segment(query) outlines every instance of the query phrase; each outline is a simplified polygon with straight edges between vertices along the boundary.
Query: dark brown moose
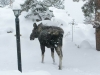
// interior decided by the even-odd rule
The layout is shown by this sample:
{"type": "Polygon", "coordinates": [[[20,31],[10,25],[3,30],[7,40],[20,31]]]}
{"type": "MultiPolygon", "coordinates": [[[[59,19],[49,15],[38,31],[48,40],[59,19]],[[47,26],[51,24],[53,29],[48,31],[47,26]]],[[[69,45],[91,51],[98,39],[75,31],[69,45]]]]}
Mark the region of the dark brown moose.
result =
{"type": "Polygon", "coordinates": [[[34,22],[33,27],[34,27],[30,36],[30,40],[34,40],[35,38],[39,38],[38,39],[40,43],[41,50],[42,54],[42,64],[44,61],[44,59],[45,47],[50,48],[51,48],[51,54],[53,61],[53,63],[55,63],[54,54],[54,48],[57,53],[59,57],[59,70],[63,69],[62,68],[62,56],[63,58],[62,50],[62,46],[63,36],[64,32],[63,29],[59,28],[61,27],[51,26],[46,26],[41,23],[38,25],[35,23],[34,22]]]}

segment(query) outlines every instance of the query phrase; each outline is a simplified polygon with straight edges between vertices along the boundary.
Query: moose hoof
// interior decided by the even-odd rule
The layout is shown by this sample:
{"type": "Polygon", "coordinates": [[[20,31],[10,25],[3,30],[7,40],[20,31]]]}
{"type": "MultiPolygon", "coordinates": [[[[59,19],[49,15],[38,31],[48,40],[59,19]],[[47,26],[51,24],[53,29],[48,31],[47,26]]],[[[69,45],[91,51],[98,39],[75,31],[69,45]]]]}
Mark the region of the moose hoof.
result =
{"type": "Polygon", "coordinates": [[[59,66],[59,70],[62,70],[61,66],[60,68],[59,66]]]}
{"type": "Polygon", "coordinates": [[[45,63],[43,61],[40,63],[45,63]]]}
{"type": "Polygon", "coordinates": [[[53,65],[56,65],[55,61],[54,63],[53,61],[53,65]]]}

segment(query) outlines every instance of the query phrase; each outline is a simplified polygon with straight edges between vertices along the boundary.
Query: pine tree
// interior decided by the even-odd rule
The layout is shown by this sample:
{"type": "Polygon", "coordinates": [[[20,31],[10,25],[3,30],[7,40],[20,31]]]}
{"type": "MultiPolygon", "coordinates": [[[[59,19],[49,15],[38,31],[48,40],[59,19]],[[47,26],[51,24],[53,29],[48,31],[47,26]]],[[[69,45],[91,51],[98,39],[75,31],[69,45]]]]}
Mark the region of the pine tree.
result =
{"type": "Polygon", "coordinates": [[[85,18],[85,23],[89,23],[89,24],[93,23],[93,22],[95,19],[95,6],[96,8],[95,4],[95,0],[89,0],[83,5],[82,10],[83,11],[85,18]]]}
{"type": "Polygon", "coordinates": [[[92,22],[94,29],[95,27],[96,33],[95,31],[96,37],[96,50],[100,51],[100,0],[89,0],[83,5],[82,9],[86,18],[87,18],[86,21],[87,19],[89,23],[89,20],[91,24],[92,22]]]}
{"type": "Polygon", "coordinates": [[[85,22],[88,23],[92,24],[95,28],[96,28],[100,27],[100,17],[99,19],[100,15],[99,16],[100,12],[100,0],[89,0],[83,5],[82,10],[83,11],[85,18],[85,22]]]}
{"type": "MultiPolygon", "coordinates": [[[[75,2],[79,2],[81,0],[72,0],[75,2]]],[[[83,0],[81,1],[85,1],[87,0],[83,0]]]]}
{"type": "Polygon", "coordinates": [[[59,9],[64,9],[64,8],[63,4],[64,0],[43,0],[43,2],[46,6],[51,7],[55,7],[59,9]]]}
{"type": "Polygon", "coordinates": [[[34,21],[48,20],[50,20],[54,15],[53,16],[53,11],[49,10],[50,9],[48,8],[53,6],[54,7],[62,9],[61,8],[63,9],[64,8],[63,3],[63,1],[59,0],[45,0],[41,1],[35,0],[26,0],[24,4],[21,4],[22,11],[27,11],[28,13],[25,17],[25,18],[29,18],[33,20],[34,21]]]}
{"type": "MultiPolygon", "coordinates": [[[[82,10],[84,14],[85,18],[84,23],[91,24],[91,23],[94,24],[93,22],[95,19],[95,8],[96,8],[95,4],[95,0],[81,0],[86,2],[82,7],[82,10]]],[[[79,2],[80,0],[72,0],[75,2],[79,2]]]]}
{"type": "Polygon", "coordinates": [[[0,0],[0,5],[4,6],[3,7],[10,4],[12,2],[14,2],[14,0],[0,0]]]}

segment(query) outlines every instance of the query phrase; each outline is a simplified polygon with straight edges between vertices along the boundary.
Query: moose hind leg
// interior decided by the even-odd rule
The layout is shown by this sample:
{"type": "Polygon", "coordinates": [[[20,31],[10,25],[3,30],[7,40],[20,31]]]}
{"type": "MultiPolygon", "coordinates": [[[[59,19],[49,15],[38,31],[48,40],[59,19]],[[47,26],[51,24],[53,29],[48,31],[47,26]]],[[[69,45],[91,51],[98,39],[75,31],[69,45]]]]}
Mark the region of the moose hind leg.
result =
{"type": "Polygon", "coordinates": [[[59,70],[63,69],[62,68],[62,58],[63,56],[62,51],[62,47],[61,46],[57,46],[57,48],[55,49],[59,57],[59,70]]]}
{"type": "Polygon", "coordinates": [[[51,48],[51,56],[53,60],[53,64],[55,64],[54,52],[54,48],[51,48]]]}

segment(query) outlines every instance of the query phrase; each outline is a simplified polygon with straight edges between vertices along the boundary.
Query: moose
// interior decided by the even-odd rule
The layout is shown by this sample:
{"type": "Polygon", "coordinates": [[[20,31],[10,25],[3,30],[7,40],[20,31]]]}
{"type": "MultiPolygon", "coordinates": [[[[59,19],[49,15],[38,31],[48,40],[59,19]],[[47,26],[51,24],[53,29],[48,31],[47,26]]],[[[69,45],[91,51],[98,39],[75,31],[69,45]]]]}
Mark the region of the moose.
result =
{"type": "Polygon", "coordinates": [[[63,69],[62,68],[62,59],[63,55],[62,50],[63,36],[64,32],[62,28],[55,26],[48,26],[44,25],[41,23],[37,25],[38,24],[34,23],[33,26],[34,27],[30,36],[30,40],[34,40],[35,38],[39,38],[38,39],[40,43],[41,50],[42,56],[42,64],[44,62],[44,58],[45,48],[46,47],[51,49],[51,56],[53,60],[53,63],[55,63],[54,53],[54,49],[55,50],[59,58],[59,70],[63,69]]]}

